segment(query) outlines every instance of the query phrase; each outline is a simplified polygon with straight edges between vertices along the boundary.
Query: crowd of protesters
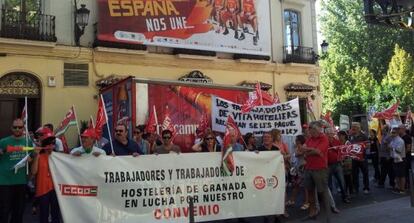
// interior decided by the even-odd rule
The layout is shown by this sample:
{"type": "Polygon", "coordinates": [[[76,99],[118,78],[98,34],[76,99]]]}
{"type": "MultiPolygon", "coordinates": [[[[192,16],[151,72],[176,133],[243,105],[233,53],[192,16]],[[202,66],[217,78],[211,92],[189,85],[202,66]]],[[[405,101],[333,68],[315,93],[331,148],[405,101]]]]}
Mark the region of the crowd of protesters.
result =
{"type": "MultiPolygon", "coordinates": [[[[351,203],[354,196],[359,196],[360,190],[365,194],[369,194],[371,189],[369,176],[368,159],[373,164],[374,178],[377,187],[383,188],[388,177],[389,186],[395,194],[404,194],[408,185],[408,170],[411,166],[411,136],[407,134],[406,127],[402,125],[396,126],[384,126],[380,140],[375,130],[370,130],[368,134],[362,131],[360,123],[353,123],[348,131],[341,131],[325,126],[323,122],[315,121],[303,126],[303,134],[296,136],[293,148],[289,148],[278,129],[263,133],[261,137],[256,138],[254,134],[248,133],[243,136],[243,140],[238,138],[236,132],[231,132],[231,146],[234,152],[241,152],[280,151],[284,160],[287,184],[285,199],[285,213],[281,217],[289,218],[289,211],[293,208],[299,208],[304,211],[308,211],[307,219],[316,219],[321,210],[325,219],[329,221],[331,213],[339,213],[335,203],[335,197],[339,195],[343,203],[351,203]],[[366,148],[360,157],[341,156],[339,147],[354,144],[359,144],[366,148]],[[297,206],[299,193],[303,194],[304,199],[297,206]],[[360,186],[360,171],[362,175],[362,186],[360,186]]],[[[62,152],[62,143],[53,135],[53,125],[47,124],[38,129],[28,143],[35,147],[29,157],[30,169],[22,168],[16,171],[12,170],[14,165],[26,156],[26,152],[7,152],[8,146],[27,146],[24,130],[23,120],[17,119],[12,122],[11,129],[12,135],[0,140],[0,222],[9,223],[18,223],[23,222],[23,216],[26,200],[27,185],[34,185],[34,192],[33,215],[39,215],[40,223],[50,222],[61,222],[60,211],[53,185],[53,181],[48,164],[48,156],[53,152],[62,152]]],[[[100,143],[106,139],[96,139],[95,131],[87,129],[81,133],[81,146],[71,149],[70,154],[74,156],[81,156],[90,155],[98,157],[103,155],[122,156],[135,156],[152,154],[181,153],[181,148],[173,143],[173,132],[165,130],[159,135],[145,132],[145,126],[137,126],[130,130],[123,124],[117,124],[113,130],[114,137],[113,143],[100,143]],[[133,133],[133,138],[128,138],[129,130],[133,133]]],[[[202,132],[197,131],[197,136],[191,149],[195,152],[220,152],[223,147],[222,135],[209,129],[202,132]]],[[[278,222],[276,215],[241,221],[246,222],[278,222]]]]}

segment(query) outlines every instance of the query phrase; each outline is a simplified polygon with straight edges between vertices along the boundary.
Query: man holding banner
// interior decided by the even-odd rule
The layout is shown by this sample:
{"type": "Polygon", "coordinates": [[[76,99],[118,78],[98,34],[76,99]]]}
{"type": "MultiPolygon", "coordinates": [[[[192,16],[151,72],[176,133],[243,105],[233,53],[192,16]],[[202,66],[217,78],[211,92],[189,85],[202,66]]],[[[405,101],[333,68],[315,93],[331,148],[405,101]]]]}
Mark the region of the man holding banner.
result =
{"type": "Polygon", "coordinates": [[[106,152],[107,155],[122,156],[132,155],[135,156],[142,155],[143,153],[141,149],[135,141],[128,139],[128,130],[127,125],[119,123],[121,124],[117,124],[114,130],[115,134],[115,140],[112,142],[113,146],[111,142],[107,143],[102,149],[106,152]],[[112,151],[111,145],[113,147],[113,153],[112,151]]]}
{"type": "Polygon", "coordinates": [[[315,189],[319,198],[322,198],[323,204],[326,214],[327,221],[329,222],[330,212],[329,208],[328,175],[328,169],[327,162],[328,153],[329,141],[327,136],[322,133],[322,125],[319,121],[314,121],[309,124],[309,130],[310,138],[306,142],[303,151],[305,155],[306,164],[305,167],[304,180],[305,186],[309,194],[310,212],[307,218],[312,219],[316,219],[318,212],[316,206],[315,189]]]}
{"type": "MultiPolygon", "coordinates": [[[[11,216],[11,222],[15,223],[19,223],[23,222],[23,216],[25,204],[25,193],[27,181],[26,168],[20,168],[15,174],[14,165],[26,157],[26,152],[23,151],[7,152],[7,147],[14,146],[26,146],[26,139],[24,133],[24,123],[20,118],[13,121],[11,129],[13,134],[0,140],[0,222],[4,223],[8,223],[11,216]]],[[[33,144],[29,140],[28,145],[33,144]]]]}
{"type": "Polygon", "coordinates": [[[82,145],[79,147],[75,148],[71,150],[70,154],[74,156],[80,156],[83,154],[91,154],[97,157],[101,155],[106,155],[105,151],[99,148],[94,146],[96,137],[95,131],[92,129],[86,129],[81,135],[81,140],[82,145]]]}

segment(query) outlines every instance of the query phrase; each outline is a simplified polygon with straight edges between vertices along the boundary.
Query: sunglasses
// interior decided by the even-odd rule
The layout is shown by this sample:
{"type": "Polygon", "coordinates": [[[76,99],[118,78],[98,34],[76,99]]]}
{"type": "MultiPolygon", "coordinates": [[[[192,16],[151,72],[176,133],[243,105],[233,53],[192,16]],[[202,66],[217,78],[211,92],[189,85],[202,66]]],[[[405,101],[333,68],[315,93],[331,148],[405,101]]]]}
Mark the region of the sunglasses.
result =
{"type": "Polygon", "coordinates": [[[211,137],[207,137],[207,138],[204,139],[206,140],[213,140],[215,138],[211,137]]]}
{"type": "Polygon", "coordinates": [[[161,138],[166,139],[170,139],[172,137],[170,136],[164,136],[161,138]]]}
{"type": "Polygon", "coordinates": [[[23,126],[14,126],[11,128],[16,129],[23,129],[25,127],[23,126]]]}

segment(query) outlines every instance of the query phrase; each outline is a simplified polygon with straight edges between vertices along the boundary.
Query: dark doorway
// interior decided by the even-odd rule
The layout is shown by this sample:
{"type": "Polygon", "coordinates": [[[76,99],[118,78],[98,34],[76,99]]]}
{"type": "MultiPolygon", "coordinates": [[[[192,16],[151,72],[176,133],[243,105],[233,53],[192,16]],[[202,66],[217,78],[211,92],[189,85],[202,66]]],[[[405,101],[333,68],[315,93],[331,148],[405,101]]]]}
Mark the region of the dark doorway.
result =
{"type": "Polygon", "coordinates": [[[28,130],[33,131],[40,126],[41,120],[41,100],[40,96],[41,88],[40,81],[34,76],[27,73],[15,72],[3,76],[0,80],[0,120],[2,120],[2,125],[0,125],[0,138],[10,135],[10,128],[13,119],[21,117],[22,112],[25,104],[25,97],[27,97],[28,106],[27,110],[28,118],[28,130]]]}

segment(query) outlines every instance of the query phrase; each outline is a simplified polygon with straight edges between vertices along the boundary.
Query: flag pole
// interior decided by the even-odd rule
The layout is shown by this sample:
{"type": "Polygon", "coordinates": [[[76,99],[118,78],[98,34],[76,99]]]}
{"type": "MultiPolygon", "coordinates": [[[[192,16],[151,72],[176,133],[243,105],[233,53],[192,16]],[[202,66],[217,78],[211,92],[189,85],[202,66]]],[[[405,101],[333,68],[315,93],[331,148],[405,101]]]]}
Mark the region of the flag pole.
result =
{"type": "Polygon", "coordinates": [[[26,146],[28,146],[28,122],[27,107],[27,96],[25,96],[25,100],[24,113],[25,111],[24,117],[25,115],[24,120],[25,118],[24,122],[25,120],[24,126],[25,124],[25,134],[26,146]]]}
{"type": "Polygon", "coordinates": [[[257,81],[257,82],[259,89],[258,89],[260,94],[258,96],[260,99],[260,105],[263,106],[263,98],[262,93],[261,86],[259,81],[257,81]]]}
{"type": "Polygon", "coordinates": [[[90,120],[92,124],[92,126],[95,130],[95,124],[93,118],[92,114],[91,116],[90,114],[90,120]]]}
{"type": "Polygon", "coordinates": [[[161,134],[159,132],[159,126],[156,110],[155,105],[153,105],[153,109],[155,118],[156,126],[157,135],[161,134]]]}
{"type": "Polygon", "coordinates": [[[105,102],[103,98],[103,96],[101,93],[100,98],[102,101],[103,108],[105,116],[106,123],[109,137],[109,139],[111,147],[112,154],[115,155],[114,151],[112,138],[110,129],[109,124],[109,122],[106,110],[105,102]]]}
{"type": "MultiPolygon", "coordinates": [[[[29,135],[28,130],[28,112],[27,103],[28,105],[27,100],[27,96],[25,96],[25,107],[24,112],[25,112],[24,116],[25,115],[24,119],[25,119],[25,136],[26,148],[28,145],[28,139],[29,135]]],[[[26,163],[26,173],[28,176],[29,172],[29,166],[27,161],[26,163]]],[[[28,155],[28,151],[26,151],[26,156],[28,155]]]]}
{"type": "Polygon", "coordinates": [[[75,117],[78,134],[78,137],[80,141],[79,140],[80,144],[82,143],[80,130],[77,118],[76,110],[74,105],[72,105],[73,110],[75,117]]]}

